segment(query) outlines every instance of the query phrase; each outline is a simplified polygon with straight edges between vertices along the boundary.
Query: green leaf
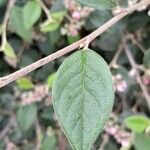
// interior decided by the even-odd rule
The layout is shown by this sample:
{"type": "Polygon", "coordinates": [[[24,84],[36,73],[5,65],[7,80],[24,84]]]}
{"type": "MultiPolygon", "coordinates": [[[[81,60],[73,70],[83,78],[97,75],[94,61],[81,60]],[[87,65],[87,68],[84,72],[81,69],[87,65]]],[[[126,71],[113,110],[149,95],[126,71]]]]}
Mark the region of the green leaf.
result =
{"type": "Polygon", "coordinates": [[[135,134],[134,143],[134,147],[135,145],[136,150],[149,150],[150,148],[150,137],[149,137],[145,135],[140,133],[141,134],[135,134]]]}
{"type": "Polygon", "coordinates": [[[1,49],[7,57],[14,59],[16,59],[16,55],[11,45],[7,42],[5,45],[2,45],[1,49]]]}
{"type": "Polygon", "coordinates": [[[150,68],[150,49],[149,49],[145,52],[144,56],[143,61],[144,66],[148,68],[150,68]]]}
{"type": "Polygon", "coordinates": [[[133,115],[135,116],[131,116],[125,119],[125,123],[128,128],[135,132],[143,132],[149,125],[149,119],[143,116],[139,115],[133,115]]]}
{"type": "Polygon", "coordinates": [[[134,32],[133,33],[141,29],[142,27],[143,29],[145,25],[149,23],[149,16],[143,12],[138,12],[140,13],[137,13],[133,15],[132,14],[128,20],[127,26],[127,30],[130,32],[134,32]]]}
{"type": "Polygon", "coordinates": [[[41,15],[42,10],[40,6],[36,0],[32,1],[28,1],[25,6],[24,5],[23,11],[24,25],[26,29],[28,29],[32,28],[32,27],[37,21],[41,15]]]}
{"type": "Polygon", "coordinates": [[[37,108],[35,104],[30,104],[32,105],[20,106],[18,111],[17,118],[20,128],[24,131],[28,130],[33,124],[36,120],[37,114],[37,108]]]}
{"type": "Polygon", "coordinates": [[[58,12],[53,12],[52,14],[52,18],[54,18],[56,20],[61,21],[65,15],[67,13],[65,11],[62,11],[58,12]]]}
{"type": "MultiPolygon", "coordinates": [[[[120,22],[116,24],[111,28],[108,30],[98,38],[95,42],[96,45],[101,49],[107,51],[112,51],[117,50],[119,45],[121,41],[122,34],[126,26],[126,21],[125,19],[120,22]],[[114,37],[115,35],[115,39],[114,37]]],[[[89,30],[94,30],[100,26],[104,24],[113,17],[112,12],[109,10],[95,10],[97,11],[93,11],[89,16],[86,21],[85,27],[89,30]]]]}
{"type": "Polygon", "coordinates": [[[2,6],[4,4],[5,0],[0,0],[0,6],[2,6]]]}
{"type": "Polygon", "coordinates": [[[43,32],[50,32],[54,31],[59,28],[60,24],[61,23],[55,20],[51,21],[47,20],[45,22],[40,25],[40,31],[43,32]]]}
{"type": "Polygon", "coordinates": [[[87,6],[92,7],[96,9],[101,9],[99,10],[106,9],[112,9],[115,5],[114,1],[115,2],[114,0],[74,0],[76,1],[87,6]]]}
{"type": "Polygon", "coordinates": [[[5,146],[4,142],[1,140],[0,141],[0,149],[3,150],[5,146]]]}
{"type": "Polygon", "coordinates": [[[80,40],[80,35],[74,36],[69,35],[68,37],[67,35],[67,40],[69,45],[79,40],[80,40]]]}
{"type": "Polygon", "coordinates": [[[52,136],[46,136],[43,141],[42,144],[42,150],[54,150],[58,148],[56,148],[57,146],[57,139],[55,135],[50,135],[52,136]]]}
{"type": "Polygon", "coordinates": [[[54,31],[59,28],[61,22],[66,12],[62,11],[63,12],[56,12],[52,13],[52,20],[47,20],[43,23],[40,25],[40,28],[41,32],[50,32],[54,31]]]}
{"type": "Polygon", "coordinates": [[[90,14],[87,19],[86,21],[86,25],[85,23],[86,26],[89,22],[93,25],[88,27],[91,29],[92,29],[92,30],[101,26],[113,17],[113,16],[110,10],[96,10],[91,13],[90,14]]]}
{"type": "Polygon", "coordinates": [[[74,150],[90,150],[90,149],[101,131],[102,131],[105,124],[108,119],[113,105],[114,93],[111,74],[108,66],[102,57],[93,51],[88,49],[86,50],[82,50],[75,53],[70,56],[61,66],[56,74],[56,78],[53,85],[52,92],[54,107],[60,123],[71,145],[74,150]]]}
{"type": "Polygon", "coordinates": [[[47,84],[49,88],[51,88],[54,80],[55,80],[56,74],[57,73],[52,73],[48,78],[47,80],[47,84]]]}
{"type": "MultiPolygon", "coordinates": [[[[18,35],[26,41],[29,42],[31,42],[32,38],[32,34],[31,30],[29,30],[25,29],[24,25],[23,12],[21,7],[18,7],[16,6],[12,8],[9,21],[10,28],[18,35]]],[[[28,16],[29,18],[32,16],[28,16]]]]}
{"type": "Polygon", "coordinates": [[[16,81],[19,88],[25,90],[33,89],[34,87],[34,86],[30,79],[23,77],[21,78],[16,81]]]}

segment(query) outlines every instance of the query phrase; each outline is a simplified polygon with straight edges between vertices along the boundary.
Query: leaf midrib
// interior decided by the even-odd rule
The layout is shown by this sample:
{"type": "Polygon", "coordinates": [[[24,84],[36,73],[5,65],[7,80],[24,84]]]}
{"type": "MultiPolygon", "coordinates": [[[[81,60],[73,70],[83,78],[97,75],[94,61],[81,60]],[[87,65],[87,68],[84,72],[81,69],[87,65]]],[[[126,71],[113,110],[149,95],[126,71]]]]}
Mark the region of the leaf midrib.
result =
{"type": "Polygon", "coordinates": [[[84,50],[81,52],[81,58],[82,62],[81,60],[82,68],[82,104],[81,102],[82,107],[81,105],[82,108],[81,119],[82,117],[81,128],[82,133],[81,136],[82,134],[81,139],[82,139],[81,142],[81,150],[83,150],[83,139],[84,125],[84,120],[83,116],[84,112],[84,107],[85,95],[84,97],[85,92],[84,94],[85,88],[85,66],[86,62],[85,64],[86,58],[86,54],[84,50]]]}

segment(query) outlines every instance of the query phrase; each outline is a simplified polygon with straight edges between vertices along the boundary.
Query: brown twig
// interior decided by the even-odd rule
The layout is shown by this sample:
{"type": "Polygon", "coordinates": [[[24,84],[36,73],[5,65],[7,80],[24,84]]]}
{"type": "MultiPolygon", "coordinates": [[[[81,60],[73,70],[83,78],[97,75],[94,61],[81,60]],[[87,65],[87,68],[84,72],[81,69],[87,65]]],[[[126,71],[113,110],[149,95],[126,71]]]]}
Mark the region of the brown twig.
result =
{"type": "Polygon", "coordinates": [[[123,18],[128,15],[135,11],[139,8],[143,6],[143,5],[147,5],[150,4],[150,0],[145,0],[128,8],[124,9],[123,10],[121,13],[115,16],[106,23],[90,34],[82,39],[72,44],[71,45],[64,48],[48,56],[35,62],[28,66],[13,73],[4,77],[0,78],[0,88],[8,84],[13,81],[14,81],[25,75],[42,66],[64,55],[78,48],[82,45],[83,45],[82,47],[86,46],[85,45],[85,43],[88,39],[89,44],[90,43],[97,37],[107,30],[123,18]]]}
{"type": "Polygon", "coordinates": [[[44,2],[42,0],[38,0],[39,5],[41,6],[46,15],[48,20],[51,21],[52,19],[52,15],[51,17],[50,11],[46,6],[44,2]]]}
{"type": "Polygon", "coordinates": [[[141,88],[142,91],[147,102],[149,108],[150,110],[150,96],[145,85],[142,83],[142,80],[140,76],[139,70],[137,69],[137,65],[129,48],[126,42],[126,40],[124,40],[124,44],[125,52],[128,58],[132,68],[135,70],[136,79],[141,88]]]}
{"type": "Polygon", "coordinates": [[[0,115],[6,115],[14,117],[12,116],[14,116],[13,112],[8,111],[3,109],[4,110],[0,109],[0,115]]]}
{"type": "Polygon", "coordinates": [[[140,43],[139,42],[135,37],[134,35],[130,34],[129,35],[128,33],[127,38],[132,41],[133,44],[139,48],[139,50],[140,50],[144,53],[146,51],[142,44],[140,43]]]}
{"type": "Polygon", "coordinates": [[[109,140],[109,136],[110,135],[107,134],[103,135],[103,141],[99,149],[100,150],[104,150],[105,147],[109,140]]]}
{"type": "Polygon", "coordinates": [[[121,44],[118,49],[113,58],[109,65],[109,68],[116,67],[118,66],[117,63],[119,57],[123,49],[123,44],[121,44]]]}

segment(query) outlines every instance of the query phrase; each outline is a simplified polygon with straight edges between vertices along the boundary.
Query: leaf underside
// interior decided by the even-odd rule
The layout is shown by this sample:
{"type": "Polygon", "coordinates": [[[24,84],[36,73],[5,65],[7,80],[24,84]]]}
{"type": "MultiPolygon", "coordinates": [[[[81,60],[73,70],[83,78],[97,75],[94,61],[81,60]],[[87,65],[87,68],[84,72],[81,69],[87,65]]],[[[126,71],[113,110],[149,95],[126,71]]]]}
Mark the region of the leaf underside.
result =
{"type": "Polygon", "coordinates": [[[54,107],[60,123],[71,145],[74,150],[90,150],[90,149],[104,126],[109,117],[113,105],[114,93],[112,83],[111,74],[107,65],[105,61],[96,53],[90,50],[82,50],[77,52],[76,52],[69,57],[61,66],[57,72],[55,81],[52,89],[53,97],[53,101],[54,107]]]}

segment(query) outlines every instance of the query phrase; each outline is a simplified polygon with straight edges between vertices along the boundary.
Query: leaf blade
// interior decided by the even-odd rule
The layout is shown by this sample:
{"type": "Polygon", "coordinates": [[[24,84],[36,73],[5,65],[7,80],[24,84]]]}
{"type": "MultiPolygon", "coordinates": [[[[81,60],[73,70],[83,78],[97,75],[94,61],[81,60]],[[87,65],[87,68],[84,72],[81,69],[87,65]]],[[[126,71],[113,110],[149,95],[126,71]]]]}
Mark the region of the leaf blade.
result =
{"type": "Polygon", "coordinates": [[[54,82],[52,90],[54,107],[60,123],[73,149],[82,150],[86,150],[90,149],[92,145],[102,130],[109,116],[109,114],[112,108],[113,103],[114,91],[112,85],[111,75],[108,67],[104,60],[98,55],[94,52],[90,50],[83,50],[75,53],[66,60],[59,69],[54,82]],[[101,70],[104,70],[102,75],[101,70]],[[101,66],[99,69],[99,64],[101,66]],[[105,100],[102,98],[105,97],[105,100]],[[100,80],[98,79],[100,76],[100,80]],[[101,116],[101,118],[98,117],[101,116]]]}
{"type": "Polygon", "coordinates": [[[36,22],[39,18],[41,16],[42,10],[37,1],[28,1],[26,5],[24,6],[23,11],[23,15],[24,25],[27,30],[31,28],[32,28],[32,27],[36,22]]]}
{"type": "Polygon", "coordinates": [[[32,104],[23,106],[20,106],[18,111],[17,114],[17,120],[21,129],[24,131],[26,131],[35,123],[37,115],[37,108],[35,104],[33,102],[32,104]]]}
{"type": "Polygon", "coordinates": [[[96,9],[102,10],[105,9],[111,9],[115,4],[113,0],[75,0],[78,2],[84,5],[95,8],[96,9]]]}
{"type": "Polygon", "coordinates": [[[135,116],[131,116],[125,119],[125,123],[128,128],[135,132],[139,133],[144,131],[149,125],[149,119],[143,116],[139,115],[133,115],[135,116]]]}

